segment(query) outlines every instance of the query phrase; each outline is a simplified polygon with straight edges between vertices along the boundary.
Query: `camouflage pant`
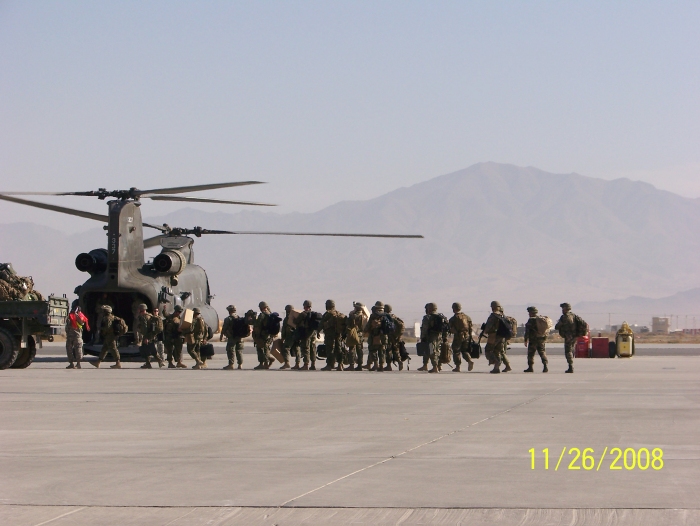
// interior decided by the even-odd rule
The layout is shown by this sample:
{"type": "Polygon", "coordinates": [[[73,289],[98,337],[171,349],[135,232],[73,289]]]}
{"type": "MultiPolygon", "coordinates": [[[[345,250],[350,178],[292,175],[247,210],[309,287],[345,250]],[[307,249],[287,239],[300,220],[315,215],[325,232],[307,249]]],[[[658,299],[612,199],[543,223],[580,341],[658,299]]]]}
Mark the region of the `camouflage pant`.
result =
{"type": "MultiPolygon", "coordinates": [[[[159,363],[165,361],[164,347],[164,343],[160,341],[156,341],[152,343],[154,343],[156,350],[155,357],[159,363]]],[[[146,362],[150,363],[153,357],[154,356],[150,355],[146,357],[146,362]]]]}
{"type": "Polygon", "coordinates": [[[327,367],[333,367],[337,364],[339,365],[343,363],[343,351],[340,340],[340,337],[331,334],[325,336],[326,358],[327,367]]]}
{"type": "Polygon", "coordinates": [[[182,358],[183,340],[179,338],[177,340],[171,341],[165,341],[164,344],[168,362],[172,362],[174,357],[176,362],[180,363],[182,358]]]}
{"type": "Polygon", "coordinates": [[[507,366],[509,366],[509,362],[505,353],[506,341],[501,337],[497,336],[491,347],[492,355],[494,363],[494,368],[500,368],[501,363],[503,363],[507,366]]]}
{"type": "Polygon", "coordinates": [[[83,342],[82,338],[70,335],[68,332],[66,340],[66,348],[68,360],[71,363],[76,362],[80,362],[83,357],[83,342]]]}
{"type": "Polygon", "coordinates": [[[436,366],[439,360],[440,356],[440,346],[441,344],[439,340],[435,340],[428,342],[430,350],[429,354],[423,356],[423,365],[426,366],[429,362],[436,366]]]}
{"type": "Polygon", "coordinates": [[[302,357],[305,365],[310,363],[314,365],[316,361],[316,350],[314,336],[306,338],[299,341],[299,345],[302,357]]]}
{"type": "Polygon", "coordinates": [[[460,366],[462,361],[462,356],[468,363],[472,364],[473,361],[469,353],[469,340],[463,340],[457,341],[452,343],[453,359],[456,366],[460,366]]]}
{"type": "Polygon", "coordinates": [[[381,365],[385,364],[386,354],[386,346],[382,344],[370,344],[368,347],[368,352],[369,362],[377,362],[381,365]]]}
{"type": "Polygon", "coordinates": [[[531,367],[534,365],[534,359],[535,353],[538,353],[540,357],[543,364],[546,365],[548,364],[548,360],[546,355],[545,344],[545,338],[537,338],[529,341],[527,349],[528,350],[527,359],[528,366],[531,367]]]}
{"type": "Polygon", "coordinates": [[[283,340],[282,351],[282,355],[286,364],[290,361],[292,357],[295,359],[295,363],[299,364],[301,356],[300,351],[299,345],[299,341],[293,337],[288,337],[283,340]]]}
{"type": "Polygon", "coordinates": [[[238,365],[242,365],[243,361],[243,353],[244,345],[240,338],[229,338],[226,343],[226,351],[228,359],[229,365],[234,365],[234,356],[238,365]]]}
{"type": "Polygon", "coordinates": [[[103,343],[101,352],[99,357],[99,361],[104,361],[108,353],[112,354],[114,357],[116,362],[120,362],[120,355],[118,350],[117,341],[112,339],[106,339],[103,343]]]}
{"type": "Polygon", "coordinates": [[[395,362],[398,363],[401,361],[399,350],[399,339],[389,338],[386,349],[386,359],[387,363],[395,362]]]}
{"type": "Polygon", "coordinates": [[[272,339],[268,338],[264,340],[256,340],[255,345],[257,353],[258,361],[261,363],[273,363],[274,359],[271,354],[271,347],[272,339]]]}
{"type": "Polygon", "coordinates": [[[565,347],[565,356],[568,364],[572,366],[573,362],[574,354],[576,342],[576,337],[572,338],[566,338],[564,343],[565,347]]]}
{"type": "Polygon", "coordinates": [[[203,362],[203,361],[200,355],[200,348],[204,341],[198,340],[194,340],[194,343],[187,343],[187,350],[190,356],[198,363],[203,362]]]}
{"type": "Polygon", "coordinates": [[[348,351],[348,357],[350,362],[362,366],[363,358],[363,342],[361,341],[359,345],[353,346],[349,346],[348,351]]]}

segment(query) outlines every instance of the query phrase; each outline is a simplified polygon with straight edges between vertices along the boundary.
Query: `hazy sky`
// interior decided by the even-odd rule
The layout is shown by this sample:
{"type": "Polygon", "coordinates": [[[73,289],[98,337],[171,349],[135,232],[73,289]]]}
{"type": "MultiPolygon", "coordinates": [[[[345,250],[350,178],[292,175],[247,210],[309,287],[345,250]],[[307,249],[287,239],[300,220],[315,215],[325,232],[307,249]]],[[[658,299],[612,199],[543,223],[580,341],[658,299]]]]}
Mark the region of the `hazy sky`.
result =
{"type": "MultiPolygon", "coordinates": [[[[140,2],[0,1],[0,190],[38,189],[75,190],[255,179],[271,182],[264,187],[221,192],[221,197],[267,200],[284,205],[280,211],[313,211],[343,199],[363,199],[483,161],[505,162],[563,173],[574,172],[604,178],[631,177],[692,197],[700,197],[700,2],[401,2],[140,2]]],[[[0,222],[35,218],[34,213],[2,202],[0,222]]],[[[104,212],[104,205],[87,200],[52,198],[52,202],[104,212]]],[[[179,205],[147,205],[146,216],[173,210],[179,205]]],[[[69,226],[52,214],[37,212],[40,221],[69,226]]]]}

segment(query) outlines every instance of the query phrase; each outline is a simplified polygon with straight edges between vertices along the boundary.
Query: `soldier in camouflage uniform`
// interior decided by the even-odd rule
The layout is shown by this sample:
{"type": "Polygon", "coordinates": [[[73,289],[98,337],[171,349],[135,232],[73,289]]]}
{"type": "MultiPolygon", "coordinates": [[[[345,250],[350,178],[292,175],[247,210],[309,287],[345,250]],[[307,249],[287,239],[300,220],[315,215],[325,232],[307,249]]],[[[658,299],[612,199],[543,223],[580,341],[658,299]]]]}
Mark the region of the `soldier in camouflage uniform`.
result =
{"type": "Polygon", "coordinates": [[[90,332],[89,322],[87,318],[81,311],[80,306],[75,306],[72,313],[67,317],[65,330],[66,336],[66,350],[69,363],[66,369],[81,368],[81,362],[83,355],[83,340],[82,338],[83,328],[90,332]]]}
{"type": "Polygon", "coordinates": [[[121,368],[120,355],[118,349],[118,342],[119,334],[115,332],[115,326],[119,326],[123,335],[128,329],[123,319],[112,315],[112,308],[106,305],[100,328],[100,333],[103,341],[102,348],[99,358],[96,362],[91,362],[94,367],[99,368],[100,364],[106,357],[109,352],[115,357],[116,363],[109,368],[121,368]]]}
{"type": "Polygon", "coordinates": [[[316,331],[310,328],[310,316],[312,305],[311,301],[305,300],[303,304],[303,310],[297,318],[296,322],[297,328],[297,337],[304,364],[301,370],[316,370],[315,364],[316,360],[316,350],[315,346],[316,336],[316,331]]]}
{"type": "Polygon", "coordinates": [[[473,369],[474,363],[469,353],[472,331],[472,321],[469,316],[461,312],[461,304],[457,303],[453,303],[452,308],[454,315],[449,319],[450,332],[454,335],[452,345],[453,357],[455,364],[453,372],[461,372],[461,361],[462,355],[468,363],[468,372],[473,369]]]}
{"type": "Polygon", "coordinates": [[[195,307],[193,310],[193,320],[191,328],[193,343],[188,343],[187,348],[189,355],[194,359],[196,363],[192,368],[195,369],[202,369],[207,367],[201,357],[200,352],[201,346],[205,344],[208,336],[208,328],[206,323],[201,316],[201,312],[199,308],[195,307]]]}
{"type": "Polygon", "coordinates": [[[570,368],[564,372],[569,373],[574,373],[573,365],[574,351],[577,337],[576,334],[576,320],[577,316],[571,312],[571,305],[568,303],[559,304],[562,309],[562,315],[554,328],[559,331],[560,336],[564,339],[566,360],[570,368]]]}
{"type": "MultiPolygon", "coordinates": [[[[162,333],[163,329],[163,323],[159,316],[155,316],[148,313],[146,304],[139,304],[139,315],[136,321],[137,330],[142,336],[142,345],[145,346],[151,343],[155,343],[155,340],[158,334],[162,333]]],[[[152,368],[151,361],[153,356],[149,354],[145,358],[145,364],[140,368],[152,368]]],[[[157,356],[159,367],[163,367],[165,364],[161,357],[157,356]]]]}
{"type": "Polygon", "coordinates": [[[102,320],[104,316],[104,307],[108,306],[113,309],[115,307],[110,300],[107,293],[103,293],[100,299],[98,299],[96,306],[96,314],[95,333],[92,339],[92,344],[97,344],[101,341],[100,328],[102,324],[102,320]]]}
{"type": "Polygon", "coordinates": [[[269,317],[271,312],[267,303],[263,301],[259,303],[260,312],[254,322],[252,334],[257,353],[259,365],[253,368],[257,370],[264,369],[269,369],[274,360],[270,352],[273,338],[268,332],[268,325],[269,317]]]}
{"type": "Polygon", "coordinates": [[[227,308],[229,315],[224,321],[220,335],[220,341],[223,341],[224,337],[227,338],[226,351],[229,364],[222,369],[226,370],[234,370],[234,357],[237,362],[238,369],[242,369],[243,356],[242,355],[244,345],[241,338],[233,335],[233,325],[240,319],[236,312],[236,307],[230,304],[227,308]]]}
{"type": "Polygon", "coordinates": [[[529,373],[533,372],[534,359],[535,353],[538,353],[543,364],[543,372],[548,373],[548,361],[545,347],[548,335],[540,336],[537,325],[537,321],[538,309],[533,306],[526,308],[529,314],[529,318],[525,325],[524,345],[528,348],[528,353],[527,358],[528,368],[523,371],[529,373]]]}
{"type": "Polygon", "coordinates": [[[186,368],[187,366],[182,363],[182,353],[184,341],[180,330],[181,318],[180,318],[183,308],[179,305],[175,305],[173,314],[166,317],[164,324],[163,338],[168,364],[168,368],[186,368]],[[176,362],[176,365],[173,361],[173,358],[176,362]]]}
{"type": "Polygon", "coordinates": [[[494,368],[489,372],[496,373],[501,373],[500,366],[502,362],[506,365],[503,372],[508,372],[512,370],[505,354],[506,339],[497,334],[503,316],[503,312],[500,303],[496,301],[491,301],[491,308],[492,312],[489,316],[485,324],[484,331],[488,336],[487,347],[490,347],[494,363],[494,368]]]}
{"type": "Polygon", "coordinates": [[[324,333],[324,342],[326,350],[326,366],[320,370],[328,371],[333,369],[337,362],[337,370],[341,371],[344,369],[343,364],[343,355],[341,343],[341,335],[338,331],[338,320],[339,314],[335,307],[335,301],[329,299],[325,302],[326,310],[321,320],[321,327],[324,333]]]}
{"type": "Polygon", "coordinates": [[[425,315],[422,319],[420,341],[430,344],[430,353],[423,356],[423,366],[417,369],[420,371],[424,371],[428,370],[428,361],[433,367],[428,371],[431,373],[439,373],[439,363],[441,343],[447,341],[447,332],[442,329],[439,325],[440,319],[437,312],[438,308],[435,303],[429,303],[425,305],[425,315]]]}
{"type": "Polygon", "coordinates": [[[369,370],[372,371],[383,372],[386,355],[387,336],[381,332],[382,323],[382,319],[384,315],[384,303],[377,301],[371,310],[371,314],[367,323],[364,331],[367,336],[368,346],[368,352],[369,358],[367,362],[372,364],[369,370]]]}
{"type": "Polygon", "coordinates": [[[292,356],[295,360],[295,365],[291,368],[295,370],[300,370],[300,357],[299,342],[296,337],[295,330],[290,324],[290,316],[294,308],[292,305],[285,305],[285,312],[286,314],[282,324],[280,335],[282,342],[282,351],[284,362],[283,368],[290,368],[289,364],[292,356]]]}
{"type": "Polygon", "coordinates": [[[363,346],[364,342],[363,333],[363,329],[368,319],[365,314],[363,309],[364,305],[359,302],[353,302],[354,310],[348,315],[347,334],[346,340],[348,347],[349,359],[350,363],[349,370],[354,370],[361,371],[363,364],[363,346]]]}
{"type": "Polygon", "coordinates": [[[402,336],[405,325],[403,321],[395,315],[393,313],[393,309],[391,305],[385,303],[384,308],[384,313],[392,319],[395,328],[393,333],[387,335],[386,364],[385,370],[392,371],[392,361],[398,364],[399,371],[403,370],[403,363],[400,356],[399,345],[402,340],[402,336]]]}

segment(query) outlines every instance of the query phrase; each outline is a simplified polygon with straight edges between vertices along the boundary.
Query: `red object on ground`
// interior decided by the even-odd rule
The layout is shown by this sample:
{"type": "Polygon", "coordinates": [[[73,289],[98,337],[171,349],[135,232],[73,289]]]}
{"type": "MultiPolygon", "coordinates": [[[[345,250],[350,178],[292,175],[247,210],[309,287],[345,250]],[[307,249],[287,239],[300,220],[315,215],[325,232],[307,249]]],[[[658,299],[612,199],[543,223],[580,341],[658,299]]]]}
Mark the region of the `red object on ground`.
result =
{"type": "Polygon", "coordinates": [[[591,339],[591,358],[609,358],[609,338],[605,337],[595,337],[591,339]]]}
{"type": "Polygon", "coordinates": [[[580,337],[577,338],[575,348],[575,358],[589,358],[590,356],[589,351],[590,337],[589,335],[580,337]]]}

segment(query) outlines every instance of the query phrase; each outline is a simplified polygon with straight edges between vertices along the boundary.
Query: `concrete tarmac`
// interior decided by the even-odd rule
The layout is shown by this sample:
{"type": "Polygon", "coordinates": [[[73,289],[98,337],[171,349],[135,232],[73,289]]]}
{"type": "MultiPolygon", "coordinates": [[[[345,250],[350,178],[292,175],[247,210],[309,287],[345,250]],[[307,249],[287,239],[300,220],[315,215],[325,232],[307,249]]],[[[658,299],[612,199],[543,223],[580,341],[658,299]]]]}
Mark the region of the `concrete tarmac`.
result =
{"type": "Polygon", "coordinates": [[[209,370],[141,370],[138,363],[126,363],[123,370],[98,369],[66,370],[58,357],[40,357],[29,369],[0,371],[0,525],[154,524],[159,525],[230,524],[700,524],[700,370],[700,357],[640,356],[630,359],[577,359],[573,376],[565,373],[564,357],[552,353],[549,373],[542,375],[538,357],[534,374],[523,374],[524,356],[512,357],[514,372],[492,376],[483,357],[471,373],[419,374],[415,355],[411,370],[398,373],[253,371],[249,355],[243,371],[223,371],[221,353],[209,362],[209,370]],[[591,448],[584,460],[573,448],[591,448]],[[533,471],[530,448],[536,453],[533,471]],[[548,448],[548,470],[543,458],[548,448]]]}

